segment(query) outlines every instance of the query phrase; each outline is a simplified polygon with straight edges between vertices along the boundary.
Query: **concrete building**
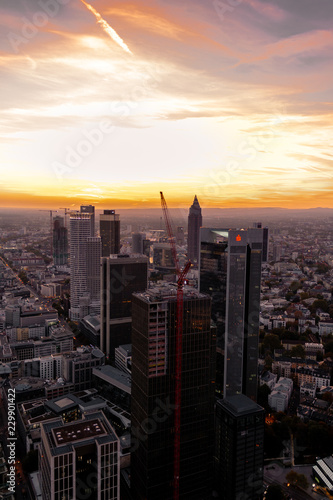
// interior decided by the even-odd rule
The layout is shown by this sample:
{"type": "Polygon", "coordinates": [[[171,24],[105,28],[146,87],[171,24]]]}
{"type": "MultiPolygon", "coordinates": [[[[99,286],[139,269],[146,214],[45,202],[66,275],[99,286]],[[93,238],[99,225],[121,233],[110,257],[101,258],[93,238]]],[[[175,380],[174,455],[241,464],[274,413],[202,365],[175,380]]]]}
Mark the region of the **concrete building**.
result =
{"type": "Polygon", "coordinates": [[[119,440],[115,432],[102,412],[98,412],[84,415],[82,420],[66,423],[61,418],[41,424],[41,442],[39,453],[40,474],[39,475],[43,499],[56,500],[61,498],[76,499],[120,500],[120,487],[119,440]]]}

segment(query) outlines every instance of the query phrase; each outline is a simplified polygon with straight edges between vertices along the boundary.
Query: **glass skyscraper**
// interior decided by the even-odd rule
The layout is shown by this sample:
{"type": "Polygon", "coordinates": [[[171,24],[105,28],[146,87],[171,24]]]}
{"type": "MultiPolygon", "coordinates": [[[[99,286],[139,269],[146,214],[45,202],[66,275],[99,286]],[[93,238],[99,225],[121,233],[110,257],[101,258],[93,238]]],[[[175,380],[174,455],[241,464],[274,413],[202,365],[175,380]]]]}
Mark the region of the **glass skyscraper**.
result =
{"type": "Polygon", "coordinates": [[[199,286],[201,292],[210,294],[212,298],[212,317],[217,329],[217,391],[223,393],[224,397],[243,393],[255,401],[257,396],[257,374],[258,352],[261,267],[262,233],[260,229],[251,228],[247,230],[213,229],[201,228],[200,282],[199,286]]]}
{"type": "MultiPolygon", "coordinates": [[[[131,487],[135,500],[173,500],[175,421],[174,409],[175,395],[176,335],[176,317],[177,309],[176,288],[171,284],[141,293],[133,295],[132,306],[133,327],[132,338],[132,422],[131,487]]],[[[215,329],[211,330],[211,298],[192,289],[184,289],[183,312],[181,399],[180,465],[179,489],[181,499],[199,500],[211,498],[213,462],[213,430],[215,366],[215,329]]]]}

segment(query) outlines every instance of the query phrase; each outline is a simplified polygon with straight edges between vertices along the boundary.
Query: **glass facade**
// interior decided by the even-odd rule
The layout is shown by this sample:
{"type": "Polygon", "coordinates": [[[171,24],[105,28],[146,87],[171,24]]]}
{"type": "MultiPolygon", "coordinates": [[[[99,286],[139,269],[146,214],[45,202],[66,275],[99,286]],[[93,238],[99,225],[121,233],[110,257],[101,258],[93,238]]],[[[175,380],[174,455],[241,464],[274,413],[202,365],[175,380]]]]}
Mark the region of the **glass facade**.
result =
{"type": "MultiPolygon", "coordinates": [[[[175,296],[163,299],[147,300],[146,294],[134,294],[133,299],[132,366],[132,446],[131,463],[132,489],[137,500],[173,499],[174,428],[175,374],[176,313],[177,305],[175,296]]],[[[186,297],[184,292],[184,307],[182,345],[181,417],[180,450],[180,498],[197,500],[209,498],[212,476],[212,457],[215,367],[211,355],[216,349],[215,329],[211,331],[210,320],[210,298],[192,291],[193,297],[186,297]]]]}
{"type": "Polygon", "coordinates": [[[200,276],[200,291],[212,296],[212,319],[215,323],[217,332],[216,385],[216,393],[225,397],[229,395],[243,393],[255,401],[257,396],[257,374],[258,352],[261,267],[262,229],[236,230],[215,229],[201,228],[200,276]]]}
{"type": "Polygon", "coordinates": [[[216,408],[216,433],[215,462],[215,486],[222,500],[234,500],[240,498],[245,498],[249,500],[261,500],[263,492],[263,466],[264,452],[263,448],[264,434],[264,409],[243,395],[238,395],[218,401],[216,408]]]}

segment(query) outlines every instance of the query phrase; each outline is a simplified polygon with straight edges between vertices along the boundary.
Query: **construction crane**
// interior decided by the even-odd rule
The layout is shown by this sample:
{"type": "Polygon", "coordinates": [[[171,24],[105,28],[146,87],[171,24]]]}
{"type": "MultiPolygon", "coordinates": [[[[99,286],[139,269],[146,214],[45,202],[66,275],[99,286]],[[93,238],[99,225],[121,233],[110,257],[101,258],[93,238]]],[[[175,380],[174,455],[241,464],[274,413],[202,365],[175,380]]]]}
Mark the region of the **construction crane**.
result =
{"type": "Polygon", "coordinates": [[[182,364],[182,345],[183,323],[183,289],[186,276],[191,266],[191,262],[189,260],[182,271],[180,268],[179,262],[177,254],[175,239],[173,233],[170,219],[166,202],[162,192],[160,192],[162,208],[168,235],[171,247],[172,254],[175,264],[177,275],[177,301],[176,324],[176,349],[175,386],[175,428],[174,451],[174,500],[179,500],[179,488],[180,466],[180,435],[181,413],[181,386],[182,364]]]}
{"type": "Polygon", "coordinates": [[[65,220],[65,228],[67,228],[67,215],[70,210],[71,212],[71,208],[68,208],[60,207],[60,209],[65,211],[64,214],[65,218],[64,216],[65,220]]]}
{"type": "Polygon", "coordinates": [[[54,212],[59,212],[56,210],[44,210],[40,209],[39,211],[48,212],[50,213],[50,256],[52,260],[53,258],[53,231],[52,216],[54,212]]]}

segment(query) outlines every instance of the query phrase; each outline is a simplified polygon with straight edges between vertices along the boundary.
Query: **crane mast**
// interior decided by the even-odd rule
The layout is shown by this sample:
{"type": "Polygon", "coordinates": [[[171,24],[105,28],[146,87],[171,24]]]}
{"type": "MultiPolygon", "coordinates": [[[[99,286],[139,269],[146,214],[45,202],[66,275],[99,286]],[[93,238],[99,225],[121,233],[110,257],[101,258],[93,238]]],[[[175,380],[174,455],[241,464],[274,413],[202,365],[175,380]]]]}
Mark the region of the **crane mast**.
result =
{"type": "Polygon", "coordinates": [[[162,208],[173,258],[175,263],[177,275],[177,299],[176,322],[176,346],[175,387],[175,427],[174,450],[174,500],[179,500],[180,457],[180,438],[181,416],[181,386],[182,364],[182,345],[183,323],[183,289],[186,276],[191,266],[191,261],[187,262],[185,268],[181,271],[177,254],[175,239],[173,233],[167,205],[162,192],[160,192],[162,208]]]}

